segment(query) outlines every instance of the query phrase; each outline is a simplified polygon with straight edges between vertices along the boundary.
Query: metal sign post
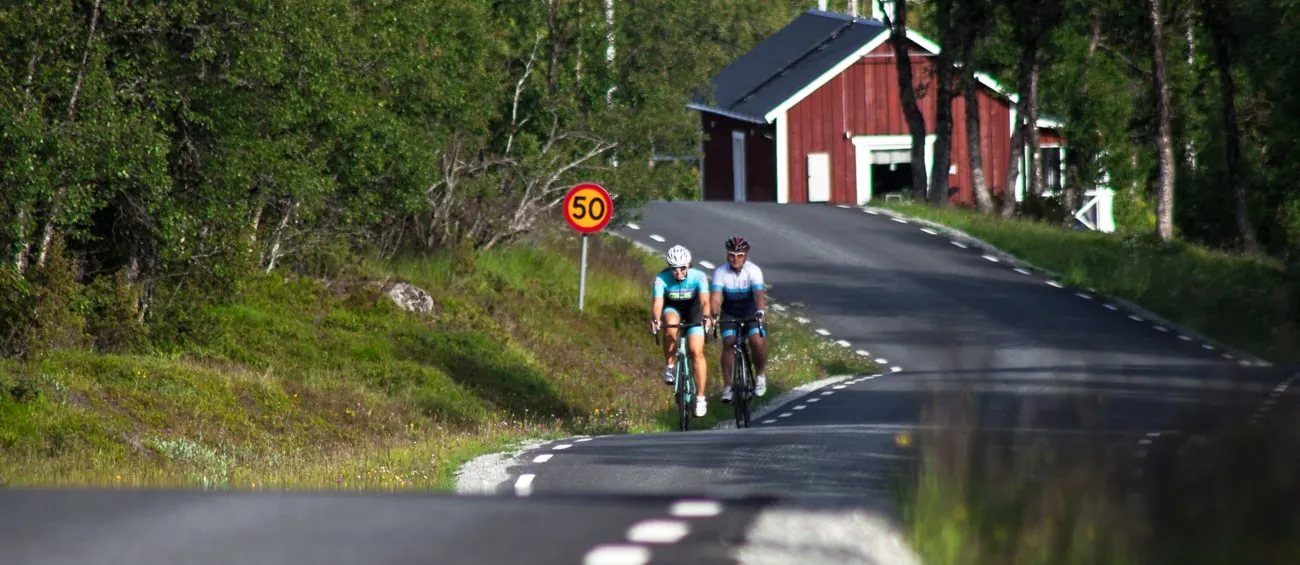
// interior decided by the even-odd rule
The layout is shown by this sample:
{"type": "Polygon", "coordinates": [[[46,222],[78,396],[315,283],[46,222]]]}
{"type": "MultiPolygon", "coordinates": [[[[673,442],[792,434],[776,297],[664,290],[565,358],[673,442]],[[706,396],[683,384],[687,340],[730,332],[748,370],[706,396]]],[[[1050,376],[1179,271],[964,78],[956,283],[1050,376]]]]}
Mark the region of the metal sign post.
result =
{"type": "Polygon", "coordinates": [[[583,182],[573,186],[566,194],[563,208],[566,220],[571,227],[582,234],[578,307],[578,311],[582,312],[584,305],[588,239],[589,234],[599,232],[610,222],[613,210],[613,202],[608,192],[599,184],[583,182]]]}

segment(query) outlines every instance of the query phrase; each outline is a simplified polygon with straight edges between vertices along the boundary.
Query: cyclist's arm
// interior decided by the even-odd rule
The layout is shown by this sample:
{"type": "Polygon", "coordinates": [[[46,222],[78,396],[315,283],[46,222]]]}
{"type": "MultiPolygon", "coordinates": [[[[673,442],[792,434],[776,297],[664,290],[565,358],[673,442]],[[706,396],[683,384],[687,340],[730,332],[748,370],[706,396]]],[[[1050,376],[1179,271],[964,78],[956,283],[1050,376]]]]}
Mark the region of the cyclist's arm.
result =
{"type": "Polygon", "coordinates": [[[697,286],[698,295],[701,302],[701,312],[707,314],[712,311],[711,294],[709,280],[707,276],[700,276],[697,286]]]}
{"type": "Polygon", "coordinates": [[[722,301],[722,288],[720,271],[721,267],[714,270],[713,277],[713,289],[710,296],[710,309],[705,311],[715,318],[718,317],[720,308],[722,301]]]}
{"type": "Polygon", "coordinates": [[[652,322],[660,320],[662,315],[662,311],[664,306],[664,298],[665,286],[661,278],[656,277],[653,283],[652,298],[653,296],[652,307],[652,322]]]}
{"type": "Polygon", "coordinates": [[[752,282],[757,310],[766,312],[766,294],[764,281],[761,270],[755,264],[753,267],[752,282]]]}

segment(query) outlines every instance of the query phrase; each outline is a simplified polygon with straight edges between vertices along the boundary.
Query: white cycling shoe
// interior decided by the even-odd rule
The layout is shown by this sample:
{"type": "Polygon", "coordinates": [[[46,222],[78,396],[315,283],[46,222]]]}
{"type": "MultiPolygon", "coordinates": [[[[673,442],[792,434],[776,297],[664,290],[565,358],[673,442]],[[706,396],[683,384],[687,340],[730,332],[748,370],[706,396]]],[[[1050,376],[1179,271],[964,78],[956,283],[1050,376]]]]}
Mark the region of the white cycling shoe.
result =
{"type": "Polygon", "coordinates": [[[706,399],[702,396],[696,398],[695,409],[695,415],[697,418],[706,416],[707,411],[707,403],[706,399]]]}
{"type": "Polygon", "coordinates": [[[764,395],[766,391],[766,377],[763,375],[758,375],[755,379],[755,395],[760,397],[764,395]]]}

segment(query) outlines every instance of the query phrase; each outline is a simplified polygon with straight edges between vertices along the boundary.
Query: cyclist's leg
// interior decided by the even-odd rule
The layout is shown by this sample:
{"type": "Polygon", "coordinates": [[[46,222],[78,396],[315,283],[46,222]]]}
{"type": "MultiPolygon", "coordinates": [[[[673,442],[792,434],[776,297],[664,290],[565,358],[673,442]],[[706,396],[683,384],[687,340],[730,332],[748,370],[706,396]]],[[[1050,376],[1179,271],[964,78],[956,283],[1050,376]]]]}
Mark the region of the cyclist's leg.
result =
{"type": "Polygon", "coordinates": [[[754,366],[755,378],[755,394],[758,396],[764,396],[766,389],[766,377],[765,373],[766,363],[766,344],[765,331],[760,330],[757,324],[754,324],[747,329],[750,356],[754,366]]]}
{"type": "Polygon", "coordinates": [[[680,328],[666,326],[679,323],[681,318],[676,309],[671,307],[663,308],[661,324],[664,326],[663,349],[666,367],[662,378],[666,384],[673,384],[674,380],[675,358],[680,328]]]}
{"type": "Polygon", "coordinates": [[[723,343],[720,360],[721,374],[721,379],[723,390],[721,400],[725,403],[730,403],[732,395],[730,378],[733,373],[734,358],[731,349],[737,338],[737,327],[732,318],[724,313],[719,316],[719,321],[723,343]]]}
{"type": "MultiPolygon", "coordinates": [[[[707,376],[707,362],[704,351],[705,333],[704,328],[700,325],[688,329],[687,340],[688,354],[691,358],[692,368],[696,383],[696,417],[703,417],[707,410],[706,392],[707,376]]],[[[697,304],[684,318],[684,323],[699,324],[703,321],[703,309],[697,304]]]]}
{"type": "Polygon", "coordinates": [[[692,367],[696,383],[696,417],[703,417],[707,410],[706,394],[707,372],[707,362],[704,349],[705,333],[702,327],[694,327],[689,329],[687,337],[688,353],[692,360],[692,367]]]}

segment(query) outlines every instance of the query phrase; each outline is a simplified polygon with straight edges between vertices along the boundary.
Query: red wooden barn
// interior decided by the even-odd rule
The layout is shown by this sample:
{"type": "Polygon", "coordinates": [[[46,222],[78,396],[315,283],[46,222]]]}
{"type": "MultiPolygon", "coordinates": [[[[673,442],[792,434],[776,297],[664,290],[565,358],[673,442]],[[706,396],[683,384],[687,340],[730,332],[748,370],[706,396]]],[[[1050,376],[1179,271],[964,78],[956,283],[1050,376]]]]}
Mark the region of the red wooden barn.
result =
{"type": "MultiPolygon", "coordinates": [[[[782,203],[824,202],[855,205],[893,193],[910,192],[910,136],[899,97],[893,47],[889,44],[890,30],[879,20],[813,9],[807,11],[713,76],[711,98],[699,98],[687,107],[699,111],[704,138],[700,196],[706,200],[771,201],[782,203]]],[[[986,178],[995,196],[1004,193],[1016,97],[987,75],[979,74],[982,152],[986,178]]],[[[964,100],[958,96],[953,103],[952,153],[949,181],[955,201],[974,204],[968,161],[964,100]]],[[[913,75],[928,128],[933,132],[936,103],[931,60],[939,46],[909,30],[913,75]]],[[[1057,133],[1061,125],[1049,119],[1038,120],[1047,191],[1060,186],[1064,168],[1062,149],[1057,133]]],[[[927,136],[926,169],[928,177],[935,135],[927,136]]],[[[1013,189],[1017,202],[1022,199],[1025,174],[1013,189]]]]}

